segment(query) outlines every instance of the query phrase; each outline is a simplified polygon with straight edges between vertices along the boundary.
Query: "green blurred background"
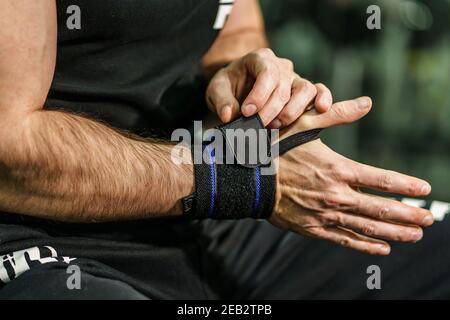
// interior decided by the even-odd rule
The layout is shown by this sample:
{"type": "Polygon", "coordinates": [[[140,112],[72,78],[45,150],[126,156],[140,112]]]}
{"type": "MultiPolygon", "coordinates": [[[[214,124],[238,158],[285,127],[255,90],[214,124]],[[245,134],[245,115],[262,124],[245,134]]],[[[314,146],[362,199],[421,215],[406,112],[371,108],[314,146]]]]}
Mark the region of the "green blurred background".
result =
{"type": "Polygon", "coordinates": [[[325,133],[324,141],[338,152],[359,161],[421,177],[430,181],[433,187],[433,193],[430,198],[450,202],[450,0],[367,0],[261,0],[271,45],[277,54],[295,61],[297,73],[314,82],[323,82],[332,90],[335,101],[344,100],[362,95],[372,96],[374,106],[370,114],[357,124],[332,129],[325,133]],[[381,8],[381,30],[369,30],[365,24],[370,15],[365,12],[372,3],[381,8]]]}

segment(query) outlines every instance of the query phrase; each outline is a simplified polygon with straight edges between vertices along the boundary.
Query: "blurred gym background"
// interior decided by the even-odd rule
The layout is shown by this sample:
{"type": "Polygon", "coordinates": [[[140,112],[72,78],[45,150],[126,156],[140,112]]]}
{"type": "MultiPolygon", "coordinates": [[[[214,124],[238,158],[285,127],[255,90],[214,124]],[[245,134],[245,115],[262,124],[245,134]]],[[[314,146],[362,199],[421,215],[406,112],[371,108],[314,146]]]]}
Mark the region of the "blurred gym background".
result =
{"type": "Polygon", "coordinates": [[[414,175],[430,181],[433,187],[432,199],[450,202],[450,0],[261,0],[271,45],[277,54],[295,61],[297,73],[314,82],[323,82],[333,91],[335,101],[344,100],[362,95],[372,96],[374,106],[370,114],[357,124],[333,129],[325,133],[324,140],[331,147],[342,154],[365,163],[414,175]],[[378,5],[381,10],[381,30],[369,30],[365,23],[370,15],[365,12],[370,5],[378,5]]]}

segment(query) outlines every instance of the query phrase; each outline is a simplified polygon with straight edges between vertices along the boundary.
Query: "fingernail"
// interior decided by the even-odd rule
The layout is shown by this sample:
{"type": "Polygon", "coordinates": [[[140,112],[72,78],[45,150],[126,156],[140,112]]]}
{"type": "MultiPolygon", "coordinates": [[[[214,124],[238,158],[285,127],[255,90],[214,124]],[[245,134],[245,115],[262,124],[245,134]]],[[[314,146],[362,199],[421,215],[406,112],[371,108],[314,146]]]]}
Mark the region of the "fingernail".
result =
{"type": "Polygon", "coordinates": [[[221,111],[221,117],[222,121],[228,121],[231,117],[231,107],[227,105],[228,106],[223,107],[221,111]]]}
{"type": "Polygon", "coordinates": [[[390,247],[387,246],[382,244],[379,244],[378,247],[383,254],[389,254],[390,252],[390,247]]]}
{"type": "Polygon", "coordinates": [[[423,222],[423,225],[428,226],[434,223],[434,218],[431,214],[429,215],[428,215],[424,218],[422,222],[423,222]]]}
{"type": "Polygon", "coordinates": [[[421,194],[426,195],[430,193],[431,191],[431,186],[428,184],[424,184],[421,189],[421,194]]]}
{"type": "Polygon", "coordinates": [[[417,241],[421,240],[423,236],[423,234],[421,230],[414,230],[412,231],[411,232],[411,236],[412,240],[417,241]]]}
{"type": "Polygon", "coordinates": [[[281,127],[282,126],[282,122],[278,119],[275,119],[271,124],[270,128],[271,127],[273,129],[277,129],[281,127]]]}
{"type": "Polygon", "coordinates": [[[370,105],[370,99],[365,97],[359,99],[359,105],[360,109],[367,109],[370,105]]]}
{"type": "Polygon", "coordinates": [[[245,116],[250,116],[254,114],[256,112],[257,108],[256,106],[252,104],[249,104],[245,106],[244,105],[243,112],[245,116]]]}

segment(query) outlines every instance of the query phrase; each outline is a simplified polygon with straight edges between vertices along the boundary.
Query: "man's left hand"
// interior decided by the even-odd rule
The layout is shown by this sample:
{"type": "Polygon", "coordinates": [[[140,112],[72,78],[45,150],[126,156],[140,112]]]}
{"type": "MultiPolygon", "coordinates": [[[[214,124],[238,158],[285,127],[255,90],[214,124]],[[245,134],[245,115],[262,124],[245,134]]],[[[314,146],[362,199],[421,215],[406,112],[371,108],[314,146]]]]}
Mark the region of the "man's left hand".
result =
{"type": "Polygon", "coordinates": [[[301,116],[305,111],[314,106],[319,113],[326,112],[331,106],[333,102],[330,90],[324,84],[314,84],[295,73],[293,63],[289,60],[277,57],[272,50],[265,48],[250,53],[218,71],[212,79],[207,90],[207,102],[212,111],[216,112],[221,120],[226,123],[242,115],[247,117],[259,113],[264,125],[275,130],[288,126],[301,116]]]}

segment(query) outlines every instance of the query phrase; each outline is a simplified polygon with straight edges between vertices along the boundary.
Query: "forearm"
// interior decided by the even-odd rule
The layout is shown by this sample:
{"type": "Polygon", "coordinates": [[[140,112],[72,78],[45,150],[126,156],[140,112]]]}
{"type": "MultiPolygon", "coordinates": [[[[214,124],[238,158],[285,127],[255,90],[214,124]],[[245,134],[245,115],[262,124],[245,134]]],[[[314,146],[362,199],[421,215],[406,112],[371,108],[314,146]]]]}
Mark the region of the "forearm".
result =
{"type": "Polygon", "coordinates": [[[203,60],[204,69],[207,76],[215,72],[218,68],[242,57],[249,53],[258,49],[267,47],[268,45],[267,39],[263,30],[253,29],[246,29],[227,34],[220,37],[214,44],[203,60]]]}
{"type": "MultiPolygon", "coordinates": [[[[147,141],[128,137],[100,123],[78,116],[60,112],[39,110],[22,117],[5,117],[2,122],[0,156],[0,211],[12,212],[58,220],[87,222],[159,217],[181,214],[180,199],[193,191],[193,172],[192,165],[178,165],[171,161],[172,145],[165,142],[147,141]]],[[[185,156],[190,162],[190,154],[186,149],[185,156]]]]}
{"type": "Polygon", "coordinates": [[[202,64],[205,76],[208,78],[212,77],[217,70],[227,64],[244,56],[249,53],[258,49],[268,47],[268,43],[264,25],[264,21],[262,15],[258,2],[254,0],[240,0],[235,2],[233,10],[224,28],[221,32],[211,48],[203,58],[202,64]]]}

